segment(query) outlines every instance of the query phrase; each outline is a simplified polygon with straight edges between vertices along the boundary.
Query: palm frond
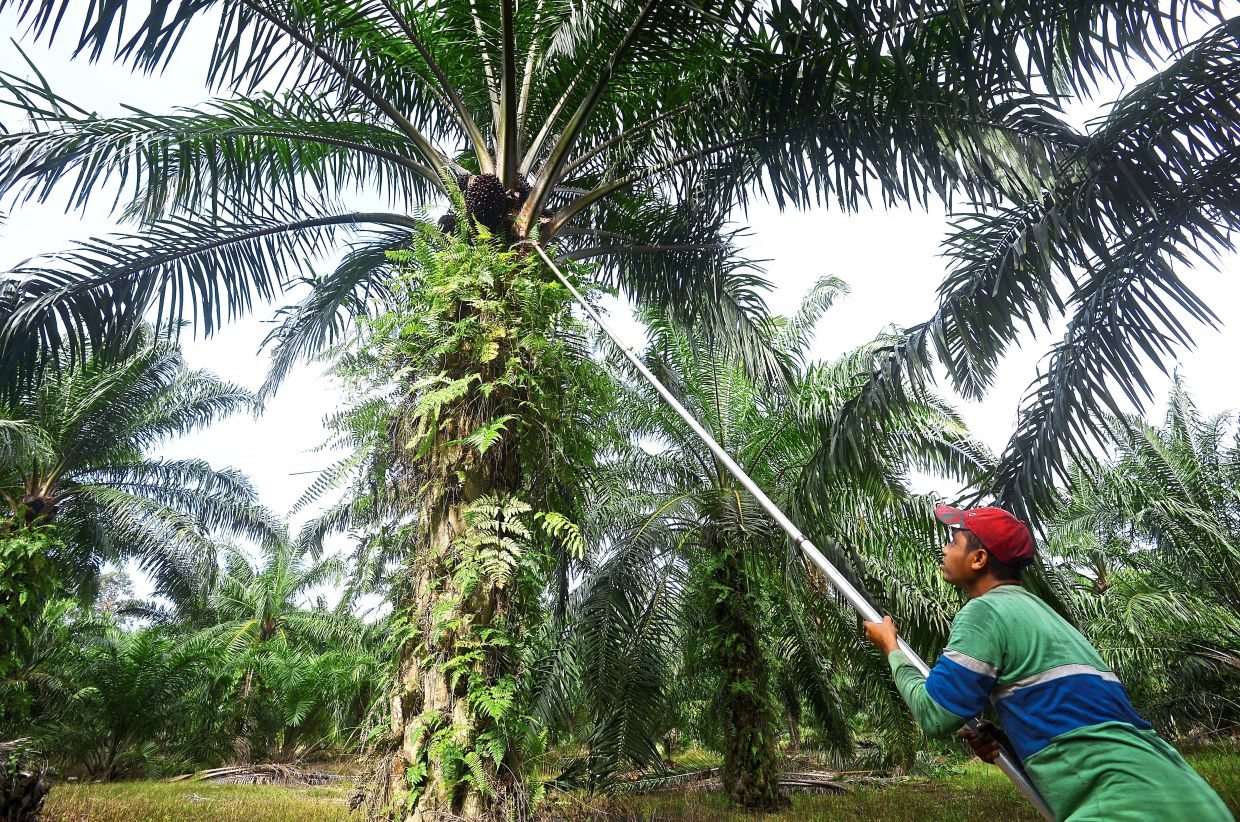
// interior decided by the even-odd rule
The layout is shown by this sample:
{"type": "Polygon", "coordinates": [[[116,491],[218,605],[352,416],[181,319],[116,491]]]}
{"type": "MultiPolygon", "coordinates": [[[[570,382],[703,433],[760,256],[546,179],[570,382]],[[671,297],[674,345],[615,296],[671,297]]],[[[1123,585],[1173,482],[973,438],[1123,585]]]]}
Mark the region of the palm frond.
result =
{"type": "Polygon", "coordinates": [[[310,292],[296,305],[283,308],[277,312],[278,326],[264,339],[264,348],[271,347],[271,361],[267,377],[260,392],[260,398],[270,397],[299,361],[322,353],[342,340],[350,322],[367,315],[374,305],[383,303],[390,297],[382,276],[390,262],[386,252],[408,247],[409,239],[406,231],[395,231],[375,236],[353,246],[331,274],[309,278],[304,282],[310,292]]]}
{"type": "Polygon", "coordinates": [[[69,182],[68,207],[81,209],[99,189],[119,184],[116,202],[123,214],[150,221],[179,214],[212,213],[224,202],[243,209],[277,206],[292,213],[309,199],[311,205],[331,191],[339,193],[364,186],[409,209],[436,197],[441,182],[432,170],[417,160],[403,134],[356,118],[356,113],[333,105],[333,101],[300,92],[210,102],[199,110],[179,109],[170,115],[135,111],[127,117],[105,119],[89,115],[35,83],[0,72],[0,89],[8,93],[12,105],[35,117],[29,131],[16,131],[0,136],[0,191],[8,192],[16,203],[45,201],[69,182]],[[46,101],[33,101],[38,93],[47,96],[46,101]]]}
{"type": "Polygon", "coordinates": [[[0,329],[0,351],[4,351],[3,379],[29,378],[48,356],[65,349],[80,356],[87,350],[114,350],[118,331],[149,309],[170,326],[188,320],[208,336],[226,319],[249,311],[255,300],[270,300],[292,283],[293,275],[324,250],[339,228],[373,223],[417,227],[418,220],[400,215],[373,213],[340,213],[300,219],[252,214],[244,221],[174,218],[151,225],[143,234],[87,241],[53,260],[27,265],[13,272],[20,286],[0,329]]]}

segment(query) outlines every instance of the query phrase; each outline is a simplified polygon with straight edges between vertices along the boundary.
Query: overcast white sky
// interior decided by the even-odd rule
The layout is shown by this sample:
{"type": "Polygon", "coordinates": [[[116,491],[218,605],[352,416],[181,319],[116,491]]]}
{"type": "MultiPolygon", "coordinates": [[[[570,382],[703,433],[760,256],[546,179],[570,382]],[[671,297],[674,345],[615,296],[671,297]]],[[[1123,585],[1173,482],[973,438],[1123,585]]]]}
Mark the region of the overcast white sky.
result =
{"type": "MultiPolygon", "coordinates": [[[[946,270],[938,248],[947,226],[943,210],[876,210],[848,215],[826,209],[784,214],[760,205],[749,212],[747,245],[753,257],[765,259],[769,278],[776,286],[769,303],[779,314],[793,310],[808,286],[824,273],[838,275],[851,285],[852,295],[832,309],[819,327],[814,355],[828,358],[866,341],[890,324],[909,326],[929,318],[935,304],[935,292],[946,270]]],[[[320,420],[336,407],[336,388],[310,365],[291,378],[260,419],[235,418],[168,445],[168,456],[203,456],[218,466],[235,465],[253,478],[267,505],[286,512],[312,478],[299,473],[324,467],[328,457],[309,451],[325,438],[320,420]]],[[[163,75],[144,77],[110,65],[68,60],[67,40],[51,51],[24,38],[11,11],[0,15],[0,70],[30,75],[8,38],[17,38],[56,92],[103,115],[120,114],[122,103],[158,113],[208,98],[202,81],[209,42],[191,42],[163,75]]],[[[1179,367],[1203,411],[1212,413],[1240,406],[1235,360],[1240,350],[1240,261],[1230,256],[1217,271],[1202,268],[1184,273],[1189,283],[1226,323],[1220,332],[1202,327],[1196,331],[1197,347],[1183,354],[1179,367]]],[[[64,197],[43,206],[26,205],[10,209],[0,228],[0,272],[29,257],[66,248],[73,241],[110,232],[116,226],[102,200],[87,213],[64,214],[64,197]]],[[[973,431],[998,452],[1008,439],[1020,400],[1053,336],[1045,333],[1039,341],[1026,338],[1005,362],[1000,377],[985,403],[960,403],[961,410],[973,431]]],[[[190,364],[208,368],[226,378],[256,389],[265,374],[265,359],[258,352],[268,317],[248,318],[208,341],[185,339],[190,364]]],[[[1158,395],[1147,411],[1160,414],[1168,380],[1157,377],[1158,395]]],[[[12,112],[0,112],[0,123],[17,125],[12,112]]]]}

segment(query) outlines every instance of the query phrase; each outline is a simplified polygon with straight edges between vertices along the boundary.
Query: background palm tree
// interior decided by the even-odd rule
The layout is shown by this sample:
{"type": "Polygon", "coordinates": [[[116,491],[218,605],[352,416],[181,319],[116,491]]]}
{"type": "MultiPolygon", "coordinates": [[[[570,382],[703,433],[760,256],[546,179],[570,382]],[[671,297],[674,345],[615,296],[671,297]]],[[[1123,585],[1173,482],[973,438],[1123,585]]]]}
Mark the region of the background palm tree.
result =
{"type": "Polygon", "coordinates": [[[1236,727],[1240,634],[1240,451],[1232,413],[1202,419],[1183,384],[1177,379],[1168,402],[1164,425],[1157,428],[1132,415],[1112,419],[1109,429],[1115,450],[1113,458],[1077,465],[1063,505],[1055,514],[1048,544],[1080,581],[1078,600],[1088,635],[1123,678],[1141,711],[1172,733],[1224,733],[1236,727]]]}
{"type": "MultiPolygon", "coordinates": [[[[723,748],[723,785],[736,804],[770,808],[779,803],[777,739],[781,716],[798,716],[807,703],[829,746],[842,753],[851,749],[851,737],[837,685],[846,682],[895,712],[898,700],[883,677],[861,675],[876,665],[845,625],[832,625],[831,635],[809,630],[810,621],[839,604],[785,547],[784,534],[638,375],[626,373],[620,423],[631,439],[610,456],[591,521],[614,551],[581,586],[577,617],[583,669],[601,673],[585,682],[586,695],[601,720],[593,741],[596,769],[629,758],[649,762],[657,740],[686,715],[672,706],[651,711],[648,706],[680,699],[708,699],[694,728],[723,748]],[[683,684],[670,686],[670,672],[683,684]]],[[[867,351],[824,366],[804,366],[803,359],[819,317],[847,287],[830,277],[817,283],[796,315],[768,326],[769,345],[796,373],[790,395],[765,394],[708,331],[690,334],[652,313],[644,317],[651,331],[646,364],[757,481],[789,506],[795,499],[812,509],[819,534],[851,546],[835,550],[842,566],[931,642],[943,640],[951,598],[944,585],[928,580],[913,601],[901,594],[901,582],[884,568],[865,567],[879,551],[912,550],[929,529],[908,486],[908,472],[915,466],[966,482],[989,467],[988,456],[943,403],[930,398],[889,421],[856,472],[823,475],[814,457],[830,447],[832,412],[855,392],[852,367],[867,351]]]]}
{"type": "Polygon", "coordinates": [[[216,766],[222,763],[292,762],[354,750],[372,722],[386,685],[379,648],[388,640],[386,626],[356,624],[348,639],[309,639],[295,632],[282,633],[260,646],[230,644],[236,626],[197,628],[185,621],[150,625],[96,613],[69,599],[47,601],[31,628],[32,639],[21,647],[18,663],[0,682],[1,701],[0,732],[21,732],[38,740],[61,770],[101,779],[159,777],[216,766]]]}
{"type": "Polygon", "coordinates": [[[147,773],[150,761],[164,752],[172,725],[191,711],[198,678],[209,659],[205,644],[172,637],[157,629],[142,629],[129,632],[110,627],[93,641],[76,648],[70,667],[74,680],[82,686],[67,707],[57,740],[63,751],[77,755],[90,777],[104,781],[147,773]]]}
{"type": "Polygon", "coordinates": [[[216,656],[206,688],[217,713],[211,727],[231,740],[231,756],[240,762],[289,761],[303,755],[318,739],[336,740],[339,730],[356,726],[369,707],[370,690],[384,680],[375,670],[378,650],[385,645],[383,626],[367,626],[351,613],[352,600],[343,596],[333,608],[324,601],[324,590],[341,587],[348,573],[344,560],[312,554],[306,547],[283,540],[265,543],[257,557],[237,546],[221,546],[219,560],[188,579],[164,603],[150,602],[128,606],[125,613],[192,637],[210,647],[216,656]]]}
{"type": "Polygon", "coordinates": [[[342,600],[334,609],[328,609],[321,599],[321,589],[338,585],[347,571],[340,558],[311,556],[306,549],[284,542],[266,545],[257,563],[245,552],[234,547],[226,548],[219,578],[211,582],[208,598],[211,610],[210,625],[222,635],[228,635],[231,647],[256,647],[268,643],[290,644],[295,641],[341,641],[357,637],[349,614],[349,603],[342,600]],[[320,596],[317,602],[310,598],[312,594],[320,596]]]}
{"type": "Polygon", "coordinates": [[[106,622],[82,607],[81,603],[71,599],[54,598],[44,602],[30,625],[24,642],[14,644],[12,651],[15,659],[0,682],[0,699],[3,705],[3,734],[9,737],[25,735],[46,739],[51,732],[50,728],[59,718],[59,710],[72,702],[78,690],[71,671],[77,648],[90,643],[107,627],[106,622]]]}
{"type": "Polygon", "coordinates": [[[39,380],[0,405],[0,428],[15,433],[0,465],[0,497],[7,506],[2,528],[17,529],[52,524],[62,545],[57,570],[64,585],[87,594],[93,591],[103,564],[133,558],[153,579],[159,593],[171,593],[185,578],[185,569],[215,563],[213,533],[263,541],[274,538],[281,530],[271,514],[259,504],[249,480],[233,469],[216,469],[198,459],[173,460],[149,457],[149,452],[171,438],[201,428],[229,414],[253,408],[253,395],[204,371],[188,369],[176,345],[144,329],[127,356],[111,363],[88,353],[86,361],[71,369],[68,356],[41,373],[39,380]]]}

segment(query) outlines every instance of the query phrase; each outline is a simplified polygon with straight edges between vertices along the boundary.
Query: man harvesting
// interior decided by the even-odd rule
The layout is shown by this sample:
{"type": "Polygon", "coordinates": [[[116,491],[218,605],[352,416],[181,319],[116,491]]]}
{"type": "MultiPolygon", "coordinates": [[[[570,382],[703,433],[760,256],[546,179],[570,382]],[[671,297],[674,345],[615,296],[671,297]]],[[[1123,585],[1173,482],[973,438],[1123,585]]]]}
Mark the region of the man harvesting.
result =
{"type": "MultiPolygon", "coordinates": [[[[1037,597],[1020,586],[1021,571],[1033,561],[1034,543],[1026,525],[1001,508],[960,509],[939,505],[935,517],[956,530],[942,550],[942,577],[964,591],[970,600],[955,617],[947,647],[925,678],[897,647],[897,630],[891,618],[864,624],[868,638],[887,655],[898,689],[925,733],[942,737],[958,730],[990,702],[1028,775],[1059,820],[1177,820],[1182,822],[1232,819],[1221,799],[1130,705],[1125,689],[1088,641],[1037,597]]],[[[999,744],[987,736],[963,731],[979,757],[994,762],[999,744]]]]}

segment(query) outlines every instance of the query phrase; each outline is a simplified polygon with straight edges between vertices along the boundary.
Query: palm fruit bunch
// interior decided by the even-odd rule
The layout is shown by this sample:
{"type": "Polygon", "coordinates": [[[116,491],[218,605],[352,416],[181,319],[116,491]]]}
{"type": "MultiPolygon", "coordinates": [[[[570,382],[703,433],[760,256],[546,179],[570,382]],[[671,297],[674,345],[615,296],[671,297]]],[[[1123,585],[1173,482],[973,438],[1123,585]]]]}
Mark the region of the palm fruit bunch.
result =
{"type": "Polygon", "coordinates": [[[455,233],[459,226],[459,222],[455,213],[449,211],[442,215],[438,221],[438,229],[445,234],[455,233]]]}
{"type": "Polygon", "coordinates": [[[503,222],[513,203],[499,178],[493,174],[480,174],[469,177],[464,189],[464,198],[467,210],[478,223],[495,232],[503,228],[503,222]]]}
{"type": "MultiPolygon", "coordinates": [[[[531,190],[530,185],[522,178],[512,190],[505,189],[500,179],[495,174],[459,175],[456,183],[463,193],[467,215],[472,216],[474,223],[485,226],[494,233],[502,233],[506,228],[506,220],[515,214],[525,202],[531,190]]],[[[461,229],[461,221],[456,213],[449,211],[438,219],[438,228],[445,233],[453,233],[461,229]]]]}

